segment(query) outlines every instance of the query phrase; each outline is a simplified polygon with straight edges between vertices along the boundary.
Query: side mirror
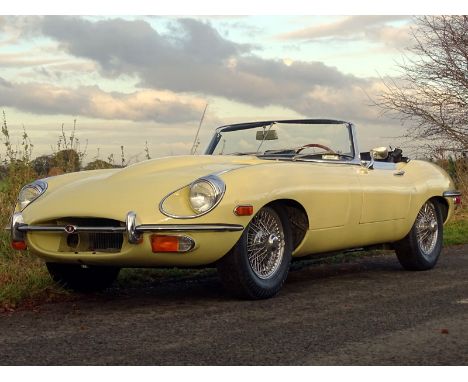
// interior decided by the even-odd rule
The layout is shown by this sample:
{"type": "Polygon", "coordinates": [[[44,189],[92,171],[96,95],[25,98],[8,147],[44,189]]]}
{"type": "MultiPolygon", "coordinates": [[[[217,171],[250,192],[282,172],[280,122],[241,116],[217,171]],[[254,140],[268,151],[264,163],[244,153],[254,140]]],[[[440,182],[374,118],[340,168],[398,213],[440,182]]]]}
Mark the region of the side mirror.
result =
{"type": "Polygon", "coordinates": [[[275,130],[270,130],[266,131],[257,131],[256,134],[256,140],[260,141],[269,140],[277,140],[278,138],[277,131],[275,130]]]}
{"type": "Polygon", "coordinates": [[[371,150],[370,153],[371,158],[375,160],[384,160],[388,158],[388,149],[385,147],[379,147],[371,150]]]}

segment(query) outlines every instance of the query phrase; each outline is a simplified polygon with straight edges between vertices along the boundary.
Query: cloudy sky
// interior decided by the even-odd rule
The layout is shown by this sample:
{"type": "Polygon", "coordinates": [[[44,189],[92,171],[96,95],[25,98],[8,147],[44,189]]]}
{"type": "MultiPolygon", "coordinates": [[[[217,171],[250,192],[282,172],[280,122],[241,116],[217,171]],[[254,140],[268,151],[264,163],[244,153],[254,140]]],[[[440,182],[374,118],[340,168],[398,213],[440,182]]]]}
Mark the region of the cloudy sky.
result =
{"type": "Polygon", "coordinates": [[[398,75],[396,64],[407,46],[411,44],[410,29],[413,21],[410,16],[256,16],[242,17],[166,16],[138,17],[22,16],[0,16],[0,108],[5,111],[13,140],[18,142],[24,125],[34,144],[34,155],[50,153],[59,136],[61,124],[69,131],[77,119],[77,135],[84,146],[87,140],[87,160],[92,160],[98,153],[103,160],[111,153],[117,156],[122,144],[128,157],[141,161],[146,140],[152,157],[189,153],[204,106],[209,104],[202,130],[200,149],[204,148],[215,127],[224,124],[254,120],[281,118],[335,118],[355,122],[359,129],[362,149],[395,143],[402,131],[399,122],[383,119],[370,101],[382,90],[381,77],[398,75]]]}

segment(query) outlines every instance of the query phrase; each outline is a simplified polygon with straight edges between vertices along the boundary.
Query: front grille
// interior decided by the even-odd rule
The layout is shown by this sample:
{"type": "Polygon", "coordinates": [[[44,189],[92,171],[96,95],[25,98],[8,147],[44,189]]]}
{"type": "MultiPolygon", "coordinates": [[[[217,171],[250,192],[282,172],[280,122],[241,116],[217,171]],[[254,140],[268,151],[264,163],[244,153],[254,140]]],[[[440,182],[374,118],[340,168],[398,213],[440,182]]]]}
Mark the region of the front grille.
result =
{"type": "Polygon", "coordinates": [[[123,243],[123,233],[89,233],[89,251],[120,251],[123,243]]]}
{"type": "MultiPolygon", "coordinates": [[[[111,253],[120,252],[123,246],[124,234],[119,232],[115,233],[101,232],[80,232],[71,234],[61,233],[61,237],[59,247],[59,252],[98,252],[111,253]]],[[[87,218],[65,217],[54,221],[44,222],[46,224],[63,226],[70,225],[75,225],[83,227],[121,227],[125,223],[116,220],[95,218],[87,218]]]]}

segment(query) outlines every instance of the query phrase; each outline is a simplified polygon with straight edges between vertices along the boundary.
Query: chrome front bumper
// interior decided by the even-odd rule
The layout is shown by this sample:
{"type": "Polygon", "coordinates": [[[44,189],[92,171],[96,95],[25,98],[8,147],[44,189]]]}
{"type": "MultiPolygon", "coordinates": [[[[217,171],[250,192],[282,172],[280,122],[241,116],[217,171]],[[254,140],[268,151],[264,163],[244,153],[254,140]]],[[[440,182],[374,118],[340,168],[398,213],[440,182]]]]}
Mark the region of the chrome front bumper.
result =
{"type": "Polygon", "coordinates": [[[83,232],[110,233],[122,232],[126,234],[127,239],[130,244],[136,244],[140,243],[143,233],[152,232],[194,232],[198,231],[227,232],[241,231],[245,228],[241,225],[233,224],[165,224],[161,225],[157,224],[145,224],[137,225],[137,217],[135,212],[131,211],[126,214],[125,226],[117,227],[103,227],[81,226],[76,225],[54,226],[29,225],[25,224],[21,212],[13,214],[10,227],[12,241],[24,241],[26,232],[61,232],[69,234],[83,232]]]}
{"type": "Polygon", "coordinates": [[[462,195],[463,194],[459,191],[451,190],[453,191],[447,191],[443,192],[443,197],[457,197],[462,195]]]}

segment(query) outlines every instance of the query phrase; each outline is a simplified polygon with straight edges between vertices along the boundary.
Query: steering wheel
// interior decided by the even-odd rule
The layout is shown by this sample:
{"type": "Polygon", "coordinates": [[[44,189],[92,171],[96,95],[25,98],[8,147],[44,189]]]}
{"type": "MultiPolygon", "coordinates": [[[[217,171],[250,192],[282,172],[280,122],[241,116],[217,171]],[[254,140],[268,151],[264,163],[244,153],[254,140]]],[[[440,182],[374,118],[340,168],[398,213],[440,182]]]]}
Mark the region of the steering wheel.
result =
{"type": "Polygon", "coordinates": [[[324,145],[315,143],[310,143],[312,144],[307,144],[300,147],[301,148],[296,149],[296,154],[298,154],[303,150],[306,148],[313,147],[320,148],[328,152],[335,154],[336,152],[330,148],[324,145]]]}

